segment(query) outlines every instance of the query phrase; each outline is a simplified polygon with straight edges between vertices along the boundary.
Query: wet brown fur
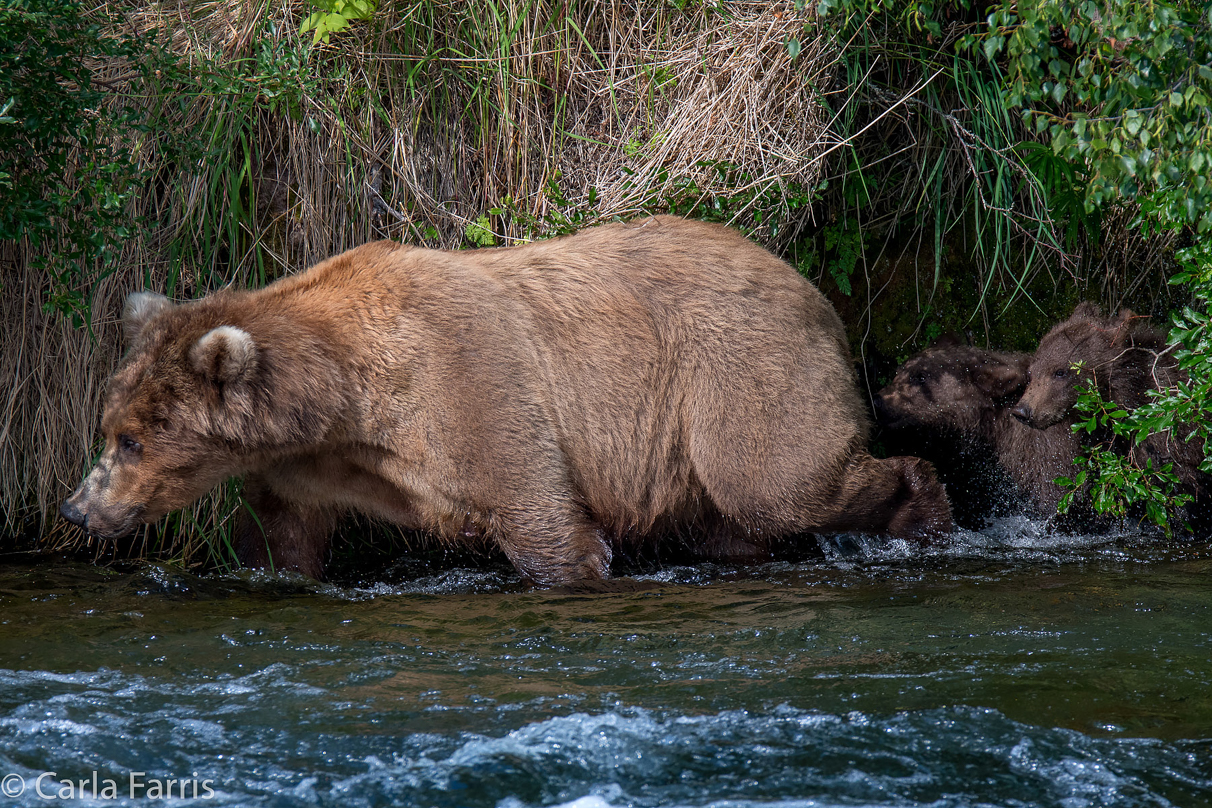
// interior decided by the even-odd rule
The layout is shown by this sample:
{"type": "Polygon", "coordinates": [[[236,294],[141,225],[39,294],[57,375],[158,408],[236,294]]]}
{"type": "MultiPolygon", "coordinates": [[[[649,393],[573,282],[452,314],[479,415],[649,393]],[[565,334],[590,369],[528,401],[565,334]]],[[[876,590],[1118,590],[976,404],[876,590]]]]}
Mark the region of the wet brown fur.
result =
{"type": "Polygon", "coordinates": [[[704,554],[761,556],[770,537],[808,531],[860,531],[922,538],[951,529],[948,505],[928,463],[912,458],[874,459],[866,451],[868,432],[841,323],[825,298],[790,267],[728,228],[661,216],[514,248],[442,253],[383,241],[356,248],[258,291],[226,291],[178,307],[132,298],[127,326],[134,343],[112,379],[102,426],[108,444],[97,469],[65,505],[64,514],[102,535],[116,535],[188,503],[228,476],[243,475],[256,519],[245,518],[236,541],[241,561],[321,575],[330,534],[340,516],[351,509],[457,541],[480,535],[496,542],[526,578],[542,585],[606,577],[613,543],[632,541],[704,518],[712,523],[704,554]]]}
{"type": "MultiPolygon", "coordinates": [[[[897,372],[892,382],[878,393],[876,400],[880,423],[887,429],[918,432],[924,441],[934,441],[939,432],[958,436],[960,448],[987,447],[1030,504],[1041,514],[1054,514],[1063,490],[1053,482],[1054,478],[1073,475],[1072,461],[1080,447],[1070,428],[1072,420],[1063,420],[1044,430],[1035,430],[1017,421],[1009,412],[1027,384],[1031,355],[991,351],[963,345],[946,345],[929,349],[909,359],[897,372]]],[[[987,510],[992,497],[1002,493],[980,490],[973,495],[985,500],[987,510]]],[[[942,469],[952,460],[931,453],[930,457],[942,469]]]]}
{"type": "MultiPolygon", "coordinates": [[[[1079,388],[1092,380],[1104,399],[1130,410],[1147,403],[1149,390],[1168,388],[1183,378],[1164,336],[1143,318],[1124,308],[1113,317],[1103,316],[1096,305],[1084,301],[1077,306],[1071,317],[1053,327],[1041,341],[1029,367],[1030,380],[1015,410],[1023,421],[1039,429],[1047,429],[1063,419],[1071,419],[1079,388]]],[[[1202,455],[1195,443],[1187,444],[1168,434],[1150,436],[1140,445],[1118,447],[1122,453],[1130,453],[1140,465],[1151,459],[1156,468],[1170,462],[1186,489],[1193,492],[1206,485],[1206,478],[1197,471],[1202,455]]]]}

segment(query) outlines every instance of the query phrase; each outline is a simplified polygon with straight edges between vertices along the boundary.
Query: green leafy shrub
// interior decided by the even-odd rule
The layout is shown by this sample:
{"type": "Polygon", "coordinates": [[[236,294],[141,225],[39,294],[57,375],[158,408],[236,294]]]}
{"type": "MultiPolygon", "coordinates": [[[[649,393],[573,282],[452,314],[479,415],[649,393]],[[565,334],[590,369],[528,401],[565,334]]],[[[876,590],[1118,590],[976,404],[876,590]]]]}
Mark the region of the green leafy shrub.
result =
{"type": "Polygon", "coordinates": [[[492,230],[492,225],[488,215],[483,215],[466,225],[464,236],[469,243],[477,247],[490,247],[496,245],[496,238],[492,230]]]}
{"type": "Polygon", "coordinates": [[[1065,515],[1079,499],[1088,499],[1096,513],[1124,519],[1142,507],[1144,518],[1172,534],[1171,512],[1192,502],[1191,494],[1177,492],[1181,482],[1170,463],[1156,469],[1150,459],[1142,466],[1122,448],[1126,441],[1140,441],[1152,433],[1135,431],[1136,416],[1145,408],[1130,412],[1105,401],[1092,384],[1080,392],[1075,409],[1084,416],[1074,427],[1075,431],[1099,436],[1095,443],[1073,461],[1080,469],[1073,478],[1059,477],[1056,482],[1067,490],[1058,504],[1058,511],[1065,515]]]}
{"type": "Polygon", "coordinates": [[[50,272],[52,282],[48,297],[50,306],[81,321],[88,319],[89,305],[83,290],[111,267],[115,256],[113,245],[129,236],[130,223],[125,211],[126,200],[139,186],[140,176],[130,149],[131,137],[142,124],[134,110],[107,111],[90,66],[92,59],[122,59],[137,53],[136,42],[107,34],[95,17],[87,17],[79,0],[11,0],[0,7],[0,104],[4,111],[0,129],[0,240],[29,240],[38,256],[34,269],[50,272]]]}
{"type": "Polygon", "coordinates": [[[988,33],[971,39],[989,59],[1006,61],[1005,99],[1035,131],[1049,135],[1054,153],[1089,168],[1087,203],[1091,208],[1125,199],[1149,198],[1156,207],[1204,232],[1212,227],[1212,122],[1207,113],[1212,100],[1212,31],[1207,6],[1193,2],[1158,2],[1145,5],[1119,0],[1115,2],[1003,3],[990,13],[988,33]]]}

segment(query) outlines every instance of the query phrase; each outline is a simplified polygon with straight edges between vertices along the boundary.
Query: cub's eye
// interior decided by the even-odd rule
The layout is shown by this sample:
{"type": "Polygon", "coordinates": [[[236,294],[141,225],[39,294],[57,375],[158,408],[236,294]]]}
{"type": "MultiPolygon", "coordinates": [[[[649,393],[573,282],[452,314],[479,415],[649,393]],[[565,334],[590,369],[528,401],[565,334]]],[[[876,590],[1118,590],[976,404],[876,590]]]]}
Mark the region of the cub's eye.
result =
{"type": "Polygon", "coordinates": [[[124,454],[135,456],[141,454],[143,448],[142,444],[136,441],[129,434],[121,434],[118,439],[119,447],[124,454]]]}
{"type": "Polygon", "coordinates": [[[1069,369],[1065,368],[1055,370],[1054,376],[1059,379],[1063,379],[1069,377],[1069,369]]]}
{"type": "Polygon", "coordinates": [[[910,375],[909,380],[913,385],[923,386],[927,383],[927,378],[925,374],[920,372],[917,372],[910,375]]]}

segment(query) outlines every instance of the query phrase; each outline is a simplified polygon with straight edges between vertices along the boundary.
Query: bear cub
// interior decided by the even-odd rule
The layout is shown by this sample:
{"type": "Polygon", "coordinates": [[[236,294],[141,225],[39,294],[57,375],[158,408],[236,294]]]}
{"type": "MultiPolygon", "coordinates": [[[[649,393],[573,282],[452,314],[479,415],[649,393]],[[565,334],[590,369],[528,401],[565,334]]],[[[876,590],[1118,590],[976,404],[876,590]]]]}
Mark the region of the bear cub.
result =
{"type": "MultiPolygon", "coordinates": [[[[1011,413],[1024,424],[1039,430],[1050,430],[1057,424],[1072,422],[1080,388],[1092,383],[1104,399],[1131,411],[1148,401],[1148,391],[1168,388],[1185,379],[1163,335],[1126,307],[1113,316],[1103,316],[1097,305],[1083,301],[1068,319],[1054,326],[1041,341],[1028,369],[1030,381],[1011,413]]],[[[1197,497],[1190,515],[1207,520],[1209,476],[1198,471],[1204,455],[1200,444],[1172,434],[1154,434],[1138,445],[1128,445],[1125,439],[1095,433],[1095,441],[1104,442],[1142,467],[1150,460],[1156,469],[1170,463],[1181,484],[1180,489],[1197,497]]]]}

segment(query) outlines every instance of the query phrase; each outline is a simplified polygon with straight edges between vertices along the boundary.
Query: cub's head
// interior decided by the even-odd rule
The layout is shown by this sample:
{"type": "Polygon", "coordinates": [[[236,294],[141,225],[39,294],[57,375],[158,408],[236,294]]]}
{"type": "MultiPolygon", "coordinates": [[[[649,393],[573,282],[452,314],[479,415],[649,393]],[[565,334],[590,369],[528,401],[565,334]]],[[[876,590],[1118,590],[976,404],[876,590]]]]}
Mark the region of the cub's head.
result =
{"type": "Polygon", "coordinates": [[[892,382],[877,394],[875,403],[878,419],[885,428],[898,429],[926,427],[976,437],[980,432],[983,413],[1013,401],[1026,383],[1028,357],[1022,354],[1000,353],[962,345],[948,345],[929,349],[911,358],[897,372],[892,382]]]}
{"type": "Polygon", "coordinates": [[[241,472],[256,434],[254,414],[263,398],[262,352],[250,334],[238,326],[215,323],[215,307],[201,303],[176,306],[160,295],[137,292],[128,298],[123,317],[128,351],[109,383],[102,423],[105,447],[95,467],[60,509],[64,518],[101,537],[117,537],[191,503],[227,477],[241,472]]]}
{"type": "Polygon", "coordinates": [[[1108,391],[1107,383],[1115,372],[1141,362],[1145,355],[1153,356],[1151,347],[1164,347],[1164,340],[1129,309],[1122,309],[1115,317],[1104,317],[1096,305],[1083,301],[1068,319],[1054,326],[1041,341],[1029,367],[1029,382],[1012,414],[1026,425],[1041,429],[1047,429],[1063,420],[1077,401],[1079,389],[1089,382],[1096,382],[1105,395],[1108,391]]]}

